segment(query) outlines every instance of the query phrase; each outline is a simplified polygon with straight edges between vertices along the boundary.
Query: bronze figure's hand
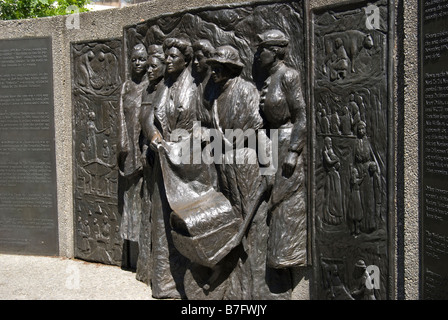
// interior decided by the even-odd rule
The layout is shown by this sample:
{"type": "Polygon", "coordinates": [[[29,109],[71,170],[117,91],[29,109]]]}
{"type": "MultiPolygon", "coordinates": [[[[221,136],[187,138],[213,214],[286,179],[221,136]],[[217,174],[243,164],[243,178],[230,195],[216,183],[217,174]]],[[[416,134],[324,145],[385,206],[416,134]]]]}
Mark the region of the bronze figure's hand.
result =
{"type": "Polygon", "coordinates": [[[298,153],[290,151],[283,164],[283,174],[285,177],[289,177],[293,174],[297,161],[298,157],[298,153]]]}

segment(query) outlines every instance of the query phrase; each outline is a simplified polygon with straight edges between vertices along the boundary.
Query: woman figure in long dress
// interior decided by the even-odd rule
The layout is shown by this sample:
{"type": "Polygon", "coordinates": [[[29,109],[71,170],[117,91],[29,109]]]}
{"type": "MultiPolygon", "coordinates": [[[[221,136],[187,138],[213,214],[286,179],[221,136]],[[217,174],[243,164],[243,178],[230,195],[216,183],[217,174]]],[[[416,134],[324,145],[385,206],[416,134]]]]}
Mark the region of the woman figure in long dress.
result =
{"type": "Polygon", "coordinates": [[[165,55],[165,73],[163,82],[158,87],[152,100],[152,106],[148,115],[146,128],[148,141],[155,154],[154,165],[152,169],[152,174],[154,186],[151,192],[152,253],[151,282],[153,296],[157,298],[181,298],[185,297],[183,280],[188,260],[180,254],[173,244],[171,233],[170,220],[171,208],[167,198],[164,182],[164,178],[161,166],[161,155],[158,148],[171,138],[171,134],[177,129],[182,129],[191,133],[195,116],[195,89],[194,80],[191,74],[190,64],[192,57],[192,49],[191,44],[188,40],[172,38],[167,38],[162,45],[165,55]]]}
{"type": "Polygon", "coordinates": [[[287,288],[293,286],[288,279],[290,267],[307,265],[307,229],[305,169],[306,121],[305,102],[301,85],[302,81],[300,73],[285,64],[284,59],[289,41],[283,32],[276,30],[270,30],[258,35],[259,46],[256,58],[260,68],[269,75],[265,80],[260,99],[260,108],[265,120],[265,128],[276,129],[278,133],[278,161],[275,165],[277,170],[274,177],[273,187],[268,204],[269,233],[267,245],[267,264],[269,272],[277,274],[277,282],[281,292],[287,293],[287,288]]]}
{"type": "Polygon", "coordinates": [[[342,201],[342,196],[340,176],[338,171],[340,166],[340,162],[332,147],[332,141],[330,137],[326,137],[324,140],[323,159],[324,167],[327,173],[325,180],[325,188],[324,211],[324,219],[328,224],[337,225],[341,223],[343,218],[342,201]]]}
{"type": "Polygon", "coordinates": [[[120,177],[119,184],[119,202],[120,210],[122,215],[120,232],[123,239],[128,246],[129,253],[132,261],[129,261],[131,267],[135,267],[134,257],[137,253],[142,210],[142,183],[143,179],[141,162],[143,146],[143,136],[140,123],[141,102],[142,94],[148,83],[146,71],[147,55],[146,47],[142,44],[137,44],[133,49],[131,55],[131,78],[123,83],[121,91],[119,104],[118,161],[120,177]]]}
{"type": "MultiPolygon", "coordinates": [[[[236,49],[230,46],[222,46],[217,48],[212,58],[208,58],[207,62],[211,67],[211,78],[214,83],[212,93],[204,98],[204,104],[212,105],[212,113],[215,128],[222,133],[240,130],[245,133],[253,133],[247,139],[255,138],[255,132],[263,126],[263,121],[259,111],[259,95],[255,85],[243,79],[240,75],[244,66],[236,49]]],[[[248,143],[248,147],[238,145],[238,138],[235,144],[223,135],[224,144],[231,146],[231,150],[235,152],[233,160],[229,161],[228,154],[225,154],[221,165],[216,165],[220,191],[229,199],[235,213],[243,219],[248,219],[261,181],[258,164],[253,146],[248,143]]],[[[249,244],[254,238],[251,232],[253,224],[249,228],[244,239],[220,264],[225,266],[221,273],[229,275],[218,290],[222,291],[220,298],[227,299],[261,299],[259,284],[255,279],[260,277],[264,280],[265,274],[260,275],[254,272],[252,259],[258,255],[258,247],[249,244]]]]}
{"type": "Polygon", "coordinates": [[[360,185],[364,179],[360,176],[356,167],[351,167],[350,176],[350,200],[348,206],[347,218],[348,220],[349,229],[352,235],[357,236],[360,234],[360,225],[363,218],[363,209],[361,204],[360,185]]]}
{"type": "Polygon", "coordinates": [[[373,172],[369,169],[374,163],[377,167],[376,174],[380,174],[375,155],[366,132],[366,122],[360,121],[357,126],[357,137],[354,149],[354,165],[362,179],[363,179],[359,186],[360,190],[361,203],[363,212],[363,224],[362,229],[366,232],[372,232],[375,228],[375,206],[374,197],[375,193],[374,190],[373,172]]]}
{"type": "Polygon", "coordinates": [[[151,125],[148,124],[154,122],[153,101],[158,89],[163,86],[163,79],[165,72],[165,56],[162,45],[150,45],[148,48],[147,74],[149,83],[142,96],[140,121],[145,138],[145,142],[143,146],[143,184],[142,217],[139,241],[139,254],[137,263],[136,278],[141,281],[149,285],[151,283],[153,259],[152,252],[152,226],[151,221],[152,201],[151,197],[154,187],[154,182],[153,171],[155,156],[154,150],[149,147],[148,137],[151,136],[151,125]]]}

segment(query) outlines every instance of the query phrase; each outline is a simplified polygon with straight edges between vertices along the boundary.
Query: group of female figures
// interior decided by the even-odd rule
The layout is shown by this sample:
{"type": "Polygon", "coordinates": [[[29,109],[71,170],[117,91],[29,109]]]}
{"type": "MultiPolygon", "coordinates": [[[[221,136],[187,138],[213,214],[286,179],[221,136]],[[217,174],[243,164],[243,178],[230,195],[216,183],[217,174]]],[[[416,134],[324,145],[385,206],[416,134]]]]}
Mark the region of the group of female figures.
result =
{"type": "Polygon", "coordinates": [[[330,136],[324,137],[324,146],[322,151],[323,163],[326,172],[325,185],[325,198],[323,202],[323,218],[326,223],[330,225],[340,225],[346,217],[350,233],[354,236],[358,236],[363,232],[370,233],[376,230],[380,221],[384,220],[381,214],[382,198],[382,190],[381,175],[378,162],[366,132],[366,125],[364,121],[359,121],[356,127],[357,136],[353,143],[350,147],[353,153],[353,163],[348,164],[348,171],[349,189],[348,198],[346,202],[346,215],[344,216],[343,202],[344,192],[342,188],[340,172],[341,160],[335,152],[333,148],[333,142],[330,136]]]}
{"type": "MultiPolygon", "coordinates": [[[[132,78],[123,84],[120,105],[119,165],[121,177],[122,211],[121,232],[123,239],[139,243],[139,257],[137,265],[137,277],[151,284],[153,297],[160,298],[218,299],[289,299],[292,289],[291,267],[307,265],[307,232],[305,174],[306,114],[300,73],[286,65],[284,60],[289,40],[280,30],[269,30],[259,35],[255,62],[266,74],[261,93],[252,82],[241,78],[244,65],[236,48],[227,45],[214,48],[208,40],[200,40],[193,43],[186,39],[167,38],[162,45],[135,45],[131,56],[132,78]],[[275,175],[261,176],[259,162],[233,163],[228,162],[175,165],[170,160],[176,142],[171,141],[174,131],[181,129],[190,134],[177,139],[192,140],[193,125],[197,120],[204,129],[211,128],[223,133],[227,130],[262,130],[278,133],[278,157],[275,175]],[[230,205],[232,213],[240,223],[238,232],[244,236],[214,267],[203,265],[179,252],[173,240],[173,214],[184,209],[194,216],[189,218],[208,236],[211,231],[204,228],[206,224],[215,225],[215,239],[204,245],[219,252],[220,238],[226,236],[219,225],[225,218],[216,217],[223,203],[210,201],[206,207],[191,210],[209,190],[223,195],[230,205]]],[[[235,152],[244,158],[252,157],[257,151],[245,146],[235,152]]],[[[236,145],[222,134],[223,145],[236,145]]],[[[196,248],[187,248],[187,253],[196,248]]],[[[208,143],[203,141],[202,148],[208,143]]]]}

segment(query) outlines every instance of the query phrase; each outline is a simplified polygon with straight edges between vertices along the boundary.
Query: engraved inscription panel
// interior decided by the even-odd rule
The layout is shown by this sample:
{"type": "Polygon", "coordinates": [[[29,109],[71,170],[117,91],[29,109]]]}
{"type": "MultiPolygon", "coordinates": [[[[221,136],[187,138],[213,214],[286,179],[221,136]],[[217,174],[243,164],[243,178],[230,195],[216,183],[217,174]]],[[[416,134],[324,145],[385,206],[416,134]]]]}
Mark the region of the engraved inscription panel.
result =
{"type": "Polygon", "coordinates": [[[118,211],[118,198],[117,194],[118,174],[116,163],[117,120],[118,100],[121,83],[121,40],[107,40],[72,44],[73,92],[72,98],[74,111],[74,199],[75,221],[75,256],[81,259],[115,265],[121,265],[122,255],[122,240],[119,234],[120,218],[118,211]]]}
{"type": "Polygon", "coordinates": [[[316,281],[314,290],[316,298],[353,300],[364,299],[387,299],[389,295],[388,202],[388,177],[390,149],[389,135],[392,129],[390,94],[388,67],[389,15],[388,3],[384,1],[358,2],[314,11],[312,18],[312,86],[311,92],[314,123],[314,204],[314,256],[316,281]]]}
{"type": "Polygon", "coordinates": [[[421,214],[422,260],[421,272],[422,278],[422,298],[427,299],[448,299],[448,274],[446,266],[448,262],[448,159],[447,151],[448,143],[447,127],[448,123],[448,22],[445,18],[448,14],[448,8],[445,0],[441,3],[432,1],[420,1],[420,17],[421,29],[420,46],[421,50],[420,55],[421,70],[420,77],[420,104],[421,132],[420,136],[422,176],[421,183],[421,190],[422,210],[421,214]]]}
{"type": "Polygon", "coordinates": [[[51,38],[33,38],[27,39],[0,40],[0,181],[0,252],[53,255],[58,253],[55,157],[54,138],[52,65],[51,46],[51,38]]]}

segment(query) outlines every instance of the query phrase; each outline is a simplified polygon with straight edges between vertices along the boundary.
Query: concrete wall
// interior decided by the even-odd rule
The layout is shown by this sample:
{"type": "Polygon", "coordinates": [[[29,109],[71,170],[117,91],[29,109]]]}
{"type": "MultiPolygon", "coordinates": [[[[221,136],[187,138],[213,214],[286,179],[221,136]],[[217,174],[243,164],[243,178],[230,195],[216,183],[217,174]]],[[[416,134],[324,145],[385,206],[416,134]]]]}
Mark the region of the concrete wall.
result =
{"type": "Polygon", "coordinates": [[[397,166],[401,175],[397,181],[399,208],[398,213],[401,225],[397,225],[398,232],[402,233],[399,238],[400,250],[398,254],[400,261],[398,272],[400,276],[398,280],[403,283],[403,298],[410,299],[419,299],[419,268],[420,260],[419,251],[420,243],[419,236],[420,232],[419,225],[419,162],[418,119],[419,115],[418,96],[418,77],[419,73],[418,62],[418,27],[417,23],[418,17],[418,1],[406,1],[402,8],[398,11],[404,14],[399,23],[402,31],[400,38],[403,55],[399,62],[398,73],[400,81],[400,87],[398,91],[398,135],[400,155],[397,166]]]}
{"type": "MultiPolygon", "coordinates": [[[[70,41],[86,41],[122,37],[124,26],[134,24],[162,14],[198,7],[241,2],[229,0],[177,0],[171,1],[155,0],[119,9],[115,9],[79,14],[79,29],[70,29],[66,27],[67,16],[25,20],[7,21],[0,21],[0,39],[31,37],[52,37],[53,54],[56,148],[57,187],[59,222],[59,234],[60,256],[73,257],[74,253],[72,169],[72,123],[70,41]]],[[[396,15],[395,20],[398,46],[394,51],[395,85],[396,163],[395,179],[396,185],[395,210],[396,218],[391,227],[395,234],[394,238],[396,257],[392,272],[393,282],[396,282],[396,298],[419,299],[419,243],[418,134],[418,96],[417,15],[418,1],[411,1],[396,1],[396,15]]],[[[298,285],[295,291],[295,298],[305,299],[309,298],[308,282],[311,272],[297,273],[298,285]]],[[[340,0],[309,0],[310,9],[326,5],[344,2],[340,0]]]]}

